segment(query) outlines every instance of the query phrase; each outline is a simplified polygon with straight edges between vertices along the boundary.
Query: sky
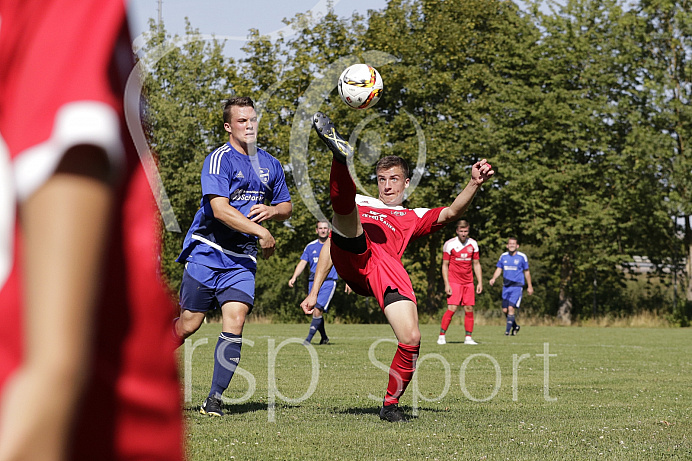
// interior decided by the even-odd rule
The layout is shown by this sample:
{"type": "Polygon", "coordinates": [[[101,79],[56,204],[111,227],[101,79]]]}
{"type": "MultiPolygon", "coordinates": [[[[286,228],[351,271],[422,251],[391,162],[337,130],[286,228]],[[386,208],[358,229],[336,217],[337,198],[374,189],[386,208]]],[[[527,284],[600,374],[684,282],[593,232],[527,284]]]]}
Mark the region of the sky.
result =
{"type": "MultiPolygon", "coordinates": [[[[162,16],[167,32],[173,35],[185,35],[185,17],[189,18],[192,26],[202,34],[213,34],[220,38],[227,38],[226,53],[237,58],[242,56],[241,48],[251,28],[257,29],[263,35],[275,35],[286,25],[281,21],[285,18],[293,18],[295,14],[311,11],[316,15],[327,10],[327,0],[194,0],[162,0],[162,16]]],[[[134,39],[147,30],[149,18],[157,20],[159,0],[130,0],[129,7],[131,31],[134,39]]],[[[381,10],[386,6],[387,0],[331,0],[335,11],[339,17],[350,17],[355,11],[366,17],[369,9],[381,10]]]]}

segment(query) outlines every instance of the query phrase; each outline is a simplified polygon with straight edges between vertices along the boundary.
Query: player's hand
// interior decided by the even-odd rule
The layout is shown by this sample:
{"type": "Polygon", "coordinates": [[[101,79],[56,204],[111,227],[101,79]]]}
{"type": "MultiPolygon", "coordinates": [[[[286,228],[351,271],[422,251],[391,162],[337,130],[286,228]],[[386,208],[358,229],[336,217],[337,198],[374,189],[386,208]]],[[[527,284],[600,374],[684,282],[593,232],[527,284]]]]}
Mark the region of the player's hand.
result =
{"type": "Polygon", "coordinates": [[[479,281],[476,286],[476,294],[481,294],[483,290],[483,286],[481,282],[479,281]]]}
{"type": "Polygon", "coordinates": [[[475,163],[472,168],[472,180],[476,185],[480,185],[487,181],[490,177],[494,175],[494,170],[492,170],[492,166],[488,163],[486,159],[484,159],[479,162],[475,163]]]}
{"type": "Polygon", "coordinates": [[[317,300],[317,296],[315,295],[309,294],[301,304],[300,306],[303,310],[306,315],[310,315],[313,313],[317,300]]]}
{"type": "Polygon", "coordinates": [[[262,250],[262,254],[264,259],[271,257],[275,250],[275,241],[272,235],[265,229],[266,232],[261,235],[258,240],[260,246],[262,250]]]}
{"type": "Polygon", "coordinates": [[[489,281],[489,283],[492,287],[494,284],[495,280],[496,279],[492,278],[489,281]]]}
{"type": "Polygon", "coordinates": [[[452,296],[453,292],[451,286],[445,286],[445,292],[447,296],[448,297],[452,296]]]}
{"type": "Polygon", "coordinates": [[[288,282],[289,287],[293,288],[294,287],[295,279],[293,278],[291,278],[288,282]]]}
{"type": "Polygon", "coordinates": [[[530,295],[533,295],[534,291],[533,287],[531,286],[530,285],[527,289],[527,293],[530,295]]]}
{"type": "Polygon", "coordinates": [[[278,213],[275,207],[262,204],[256,204],[251,207],[248,217],[251,221],[258,223],[265,221],[270,219],[278,213]]]}
{"type": "Polygon", "coordinates": [[[345,286],[344,292],[348,294],[352,293],[354,291],[351,288],[347,283],[345,286]]]}

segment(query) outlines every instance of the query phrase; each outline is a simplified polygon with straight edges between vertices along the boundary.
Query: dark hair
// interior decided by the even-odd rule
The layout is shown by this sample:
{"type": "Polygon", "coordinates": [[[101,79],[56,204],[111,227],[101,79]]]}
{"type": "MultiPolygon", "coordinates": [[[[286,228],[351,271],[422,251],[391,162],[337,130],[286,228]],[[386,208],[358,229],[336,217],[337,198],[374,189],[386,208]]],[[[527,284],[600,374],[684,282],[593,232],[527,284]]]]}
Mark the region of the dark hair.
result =
{"type": "Polygon", "coordinates": [[[398,166],[402,169],[405,178],[409,178],[409,167],[406,161],[402,157],[392,155],[384,157],[378,161],[376,165],[375,172],[377,173],[382,170],[386,170],[398,166]]]}
{"type": "Polygon", "coordinates": [[[249,97],[245,96],[234,96],[226,101],[223,111],[223,119],[224,123],[230,123],[231,119],[231,109],[233,106],[242,107],[250,107],[255,108],[253,100],[249,97]]]}
{"type": "Polygon", "coordinates": [[[470,228],[470,224],[466,220],[462,219],[458,221],[456,227],[459,228],[470,228]]]}
{"type": "Polygon", "coordinates": [[[508,243],[511,240],[513,240],[518,243],[518,239],[519,238],[515,237],[512,236],[508,238],[508,243]]]}

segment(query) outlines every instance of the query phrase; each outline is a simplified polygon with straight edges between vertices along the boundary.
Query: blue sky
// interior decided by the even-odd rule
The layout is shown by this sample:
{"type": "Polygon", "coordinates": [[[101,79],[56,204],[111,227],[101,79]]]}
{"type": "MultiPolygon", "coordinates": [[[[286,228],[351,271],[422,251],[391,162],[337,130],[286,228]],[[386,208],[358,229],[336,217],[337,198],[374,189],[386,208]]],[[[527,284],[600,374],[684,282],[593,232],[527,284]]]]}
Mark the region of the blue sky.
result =
{"type": "MultiPolygon", "coordinates": [[[[285,26],[281,20],[293,17],[298,13],[312,11],[317,14],[327,10],[327,0],[253,0],[249,1],[227,0],[197,0],[193,2],[188,0],[162,0],[163,21],[169,33],[184,35],[185,17],[188,17],[193,27],[198,29],[201,34],[210,34],[227,38],[226,51],[231,56],[238,57],[242,55],[240,48],[243,44],[249,29],[254,28],[264,35],[275,34],[285,26]]],[[[158,19],[158,0],[130,0],[129,6],[133,39],[146,31],[149,18],[158,19]]],[[[341,17],[350,17],[354,11],[366,16],[368,9],[380,10],[386,6],[386,0],[332,0],[336,13],[341,17]]]]}

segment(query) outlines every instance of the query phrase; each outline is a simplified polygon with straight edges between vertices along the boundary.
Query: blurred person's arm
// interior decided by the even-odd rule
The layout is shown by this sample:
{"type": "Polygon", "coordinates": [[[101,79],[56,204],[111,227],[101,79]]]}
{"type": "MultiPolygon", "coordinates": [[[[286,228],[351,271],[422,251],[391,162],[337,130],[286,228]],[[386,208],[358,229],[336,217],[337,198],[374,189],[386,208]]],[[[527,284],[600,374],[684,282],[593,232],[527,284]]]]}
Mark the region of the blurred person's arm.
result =
{"type": "Polygon", "coordinates": [[[490,285],[493,286],[496,280],[502,273],[502,268],[498,267],[495,270],[493,275],[489,282],[490,285]]]}
{"type": "Polygon", "coordinates": [[[445,293],[448,297],[452,295],[452,291],[451,287],[449,283],[448,275],[449,271],[449,260],[444,260],[443,258],[441,271],[445,289],[445,293]]]}
{"type": "Polygon", "coordinates": [[[482,272],[482,268],[479,260],[473,260],[473,270],[475,274],[477,283],[476,286],[476,294],[481,294],[483,290],[482,272]]]}
{"type": "Polygon", "coordinates": [[[302,259],[301,259],[297,265],[295,269],[293,274],[288,283],[289,287],[293,287],[297,278],[303,271],[307,265],[307,261],[302,259]]]}
{"type": "Polygon", "coordinates": [[[110,227],[113,191],[108,181],[110,167],[102,149],[90,146],[78,146],[67,152],[52,177],[19,207],[19,222],[24,236],[22,265],[24,284],[24,356],[22,364],[6,387],[2,399],[0,418],[0,460],[64,460],[74,417],[90,370],[94,321],[110,227]]]}
{"type": "Polygon", "coordinates": [[[533,295],[534,291],[532,284],[532,282],[530,272],[527,268],[524,272],[524,274],[527,284],[527,292],[529,295],[533,295]]]}

